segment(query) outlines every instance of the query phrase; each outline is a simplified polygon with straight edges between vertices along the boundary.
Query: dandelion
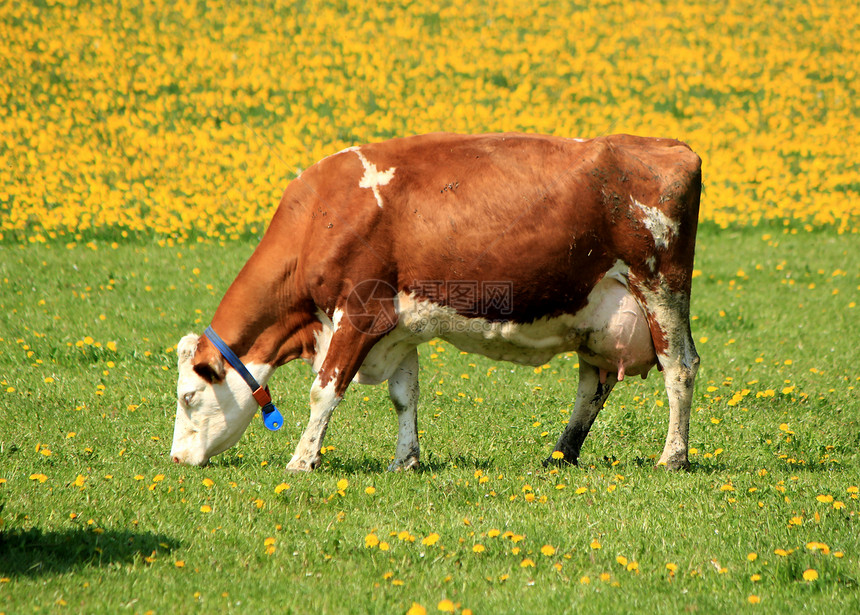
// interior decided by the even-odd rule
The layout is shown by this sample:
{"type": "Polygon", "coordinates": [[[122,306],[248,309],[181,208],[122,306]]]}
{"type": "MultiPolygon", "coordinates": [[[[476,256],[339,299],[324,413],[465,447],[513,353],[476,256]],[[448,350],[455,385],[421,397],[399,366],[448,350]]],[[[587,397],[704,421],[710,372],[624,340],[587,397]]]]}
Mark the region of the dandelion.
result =
{"type": "Polygon", "coordinates": [[[819,578],[818,572],[814,569],[809,568],[803,572],[803,579],[808,582],[813,582],[819,578]]]}
{"type": "Polygon", "coordinates": [[[556,554],[556,550],[553,546],[549,545],[543,545],[540,550],[543,555],[547,557],[550,557],[556,554]]]}
{"type": "Polygon", "coordinates": [[[761,602],[761,598],[759,596],[755,595],[749,595],[747,599],[750,604],[758,604],[761,602]]]}
{"type": "Polygon", "coordinates": [[[486,550],[484,545],[480,544],[475,544],[471,550],[475,553],[482,553],[486,550]]]}
{"type": "Polygon", "coordinates": [[[532,559],[528,558],[525,558],[521,561],[520,566],[522,568],[535,567],[535,563],[532,559]]]}
{"type": "Polygon", "coordinates": [[[591,581],[590,577],[586,576],[582,576],[579,581],[581,585],[587,585],[591,583],[591,581]]]}
{"type": "Polygon", "coordinates": [[[340,479],[337,483],[337,487],[338,491],[345,491],[348,487],[350,482],[346,479],[340,479]]]}
{"type": "Polygon", "coordinates": [[[375,533],[371,533],[365,536],[365,548],[374,548],[380,544],[379,540],[375,533]]]}
{"type": "Polygon", "coordinates": [[[590,544],[590,548],[594,550],[597,550],[602,548],[601,544],[598,540],[594,539],[590,544]]]}
{"type": "Polygon", "coordinates": [[[434,532],[422,539],[422,544],[427,546],[431,546],[437,543],[440,539],[440,535],[434,532]]]}
{"type": "Polygon", "coordinates": [[[441,612],[451,613],[455,612],[455,605],[450,599],[444,599],[439,602],[437,606],[437,610],[441,612]]]}
{"type": "Polygon", "coordinates": [[[551,453],[551,458],[555,460],[560,460],[564,458],[564,453],[561,451],[553,451],[552,455],[551,453]]]}
{"type": "Polygon", "coordinates": [[[203,505],[200,507],[200,511],[204,513],[209,513],[212,511],[212,507],[208,505],[203,505]]]}
{"type": "Polygon", "coordinates": [[[426,608],[419,604],[420,603],[413,602],[405,615],[427,615],[427,611],[426,608]]]}
{"type": "Polygon", "coordinates": [[[286,490],[290,489],[292,487],[288,484],[284,483],[281,483],[277,486],[276,486],[274,490],[276,494],[279,494],[286,490]]]}

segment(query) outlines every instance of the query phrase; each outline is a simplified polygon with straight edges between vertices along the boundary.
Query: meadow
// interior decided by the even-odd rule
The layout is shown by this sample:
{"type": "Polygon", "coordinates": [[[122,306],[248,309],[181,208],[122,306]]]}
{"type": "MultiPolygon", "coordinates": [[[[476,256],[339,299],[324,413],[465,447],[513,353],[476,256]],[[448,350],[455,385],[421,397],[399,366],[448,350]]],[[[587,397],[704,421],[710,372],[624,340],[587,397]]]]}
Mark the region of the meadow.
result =
{"type": "Polygon", "coordinates": [[[860,430],[858,321],[860,202],[857,69],[860,6],[836,2],[789,3],[703,2],[366,3],[358,2],[100,2],[46,1],[0,4],[0,506],[0,614],[25,612],[564,613],[582,612],[860,612],[860,430]],[[587,439],[579,467],[541,467],[569,415],[576,386],[576,355],[563,355],[535,369],[488,361],[438,341],[421,348],[420,471],[387,474],[397,428],[385,387],[353,387],[335,414],[317,473],[291,476],[283,471],[306,420],[311,370],[295,363],[279,370],[270,385],[286,426],[271,434],[256,420],[238,445],[202,469],[176,466],[168,458],[175,409],[176,343],[188,331],[200,332],[261,234],[286,183],[318,158],[356,143],[441,129],[465,132],[520,130],[575,136],[628,132],[681,138],[703,156],[705,181],[693,292],[693,331],[702,360],[691,420],[691,472],[675,474],[653,469],[665,435],[668,409],[658,374],[618,385],[587,439]]]}

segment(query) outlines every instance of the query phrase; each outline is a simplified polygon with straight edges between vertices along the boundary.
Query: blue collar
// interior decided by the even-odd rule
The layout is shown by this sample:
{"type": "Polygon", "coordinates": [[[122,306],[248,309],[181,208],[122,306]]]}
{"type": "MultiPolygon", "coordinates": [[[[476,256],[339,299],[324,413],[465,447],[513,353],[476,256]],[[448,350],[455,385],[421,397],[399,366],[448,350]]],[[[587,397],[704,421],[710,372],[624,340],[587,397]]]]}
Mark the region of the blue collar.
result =
{"type": "Polygon", "coordinates": [[[253,397],[261,407],[263,421],[268,430],[275,431],[280,429],[283,424],[283,417],[279,411],[272,402],[268,387],[262,388],[239,358],[230,348],[215,332],[211,326],[205,330],[204,334],[220,352],[223,356],[251,388],[253,397]]]}

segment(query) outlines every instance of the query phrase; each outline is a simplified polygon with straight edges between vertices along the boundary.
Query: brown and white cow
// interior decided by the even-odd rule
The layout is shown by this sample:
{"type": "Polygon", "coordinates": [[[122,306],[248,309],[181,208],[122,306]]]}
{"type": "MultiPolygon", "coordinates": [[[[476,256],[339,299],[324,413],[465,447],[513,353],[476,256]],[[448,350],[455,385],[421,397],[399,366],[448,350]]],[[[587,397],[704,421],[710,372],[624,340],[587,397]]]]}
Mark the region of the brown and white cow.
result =
{"type": "MultiPolygon", "coordinates": [[[[387,384],[400,423],[392,470],[417,466],[418,344],[439,337],[466,351],[522,364],[541,365],[559,353],[573,351],[579,354],[579,381],[574,410],[554,449],[574,464],[590,428],[616,382],[628,375],[645,375],[655,363],[663,372],[670,406],[668,434],[659,463],[672,469],[687,468],[689,416],[698,358],[689,326],[689,304],[701,183],[700,158],[680,141],[619,135],[584,140],[522,134],[463,135],[431,134],[348,148],[317,163],[289,184],[264,237],[216,309],[211,325],[263,388],[276,368],[298,357],[312,363],[316,376],[310,390],[310,419],[287,469],[308,471],[317,467],[329,418],[351,383],[387,384]]],[[[178,344],[178,406],[171,454],[173,461],[201,465],[239,440],[258,409],[258,399],[208,337],[185,336],[178,344]]]]}

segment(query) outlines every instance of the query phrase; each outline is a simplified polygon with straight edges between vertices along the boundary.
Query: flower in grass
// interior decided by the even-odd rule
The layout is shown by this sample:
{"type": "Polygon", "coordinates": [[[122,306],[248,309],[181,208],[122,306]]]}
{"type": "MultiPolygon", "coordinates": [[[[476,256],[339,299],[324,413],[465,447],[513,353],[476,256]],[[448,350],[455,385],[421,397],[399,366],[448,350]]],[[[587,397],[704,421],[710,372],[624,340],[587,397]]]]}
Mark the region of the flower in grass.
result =
{"type": "Polygon", "coordinates": [[[747,599],[750,604],[758,604],[761,602],[761,598],[759,596],[755,595],[749,595],[747,599]]]}
{"type": "Polygon", "coordinates": [[[551,458],[555,460],[560,460],[564,458],[564,453],[561,451],[553,451],[552,455],[551,453],[551,458]]]}
{"type": "Polygon", "coordinates": [[[535,563],[532,559],[528,558],[524,558],[519,565],[523,568],[531,567],[535,567],[535,563]]]}
{"type": "Polygon", "coordinates": [[[804,571],[802,576],[805,581],[810,582],[816,581],[819,577],[818,572],[814,569],[811,568],[804,571]]]}
{"type": "Polygon", "coordinates": [[[371,533],[365,536],[365,548],[374,548],[380,544],[379,540],[375,533],[371,533]]]}
{"type": "Polygon", "coordinates": [[[480,544],[475,544],[471,550],[475,553],[481,553],[485,551],[486,549],[484,545],[480,544]]]}
{"type": "Polygon", "coordinates": [[[556,552],[556,548],[550,545],[543,545],[540,550],[543,555],[547,557],[549,557],[553,556],[556,552]]]}
{"type": "Polygon", "coordinates": [[[602,548],[601,544],[598,540],[594,539],[590,544],[590,548],[594,550],[597,550],[602,548]]]}
{"type": "Polygon", "coordinates": [[[210,488],[214,486],[214,482],[212,479],[208,478],[203,478],[202,483],[205,487],[210,488]]]}
{"type": "Polygon", "coordinates": [[[411,606],[405,615],[427,615],[427,609],[418,603],[413,602],[411,606]]]}
{"type": "Polygon", "coordinates": [[[29,477],[30,480],[37,481],[40,483],[45,483],[48,479],[48,478],[45,474],[39,473],[34,473],[36,474],[31,474],[29,477]]]}
{"type": "Polygon", "coordinates": [[[212,510],[211,506],[207,505],[203,505],[200,507],[200,511],[204,513],[210,513],[212,510]]]}
{"type": "Polygon", "coordinates": [[[365,493],[368,495],[374,495],[376,492],[376,488],[372,486],[368,486],[367,488],[366,486],[365,493]]]}
{"type": "Polygon", "coordinates": [[[422,544],[424,545],[431,546],[437,543],[440,539],[440,535],[434,532],[422,539],[422,544]]]}
{"type": "Polygon", "coordinates": [[[340,479],[337,483],[337,489],[340,491],[345,491],[348,487],[350,482],[346,479],[340,479]]]}
{"type": "Polygon", "coordinates": [[[455,612],[455,606],[453,602],[449,599],[443,599],[438,603],[437,608],[440,612],[444,612],[451,613],[455,612]]]}
{"type": "Polygon", "coordinates": [[[286,490],[290,489],[292,487],[288,484],[284,483],[280,483],[279,485],[275,487],[274,493],[279,494],[286,490]]]}

